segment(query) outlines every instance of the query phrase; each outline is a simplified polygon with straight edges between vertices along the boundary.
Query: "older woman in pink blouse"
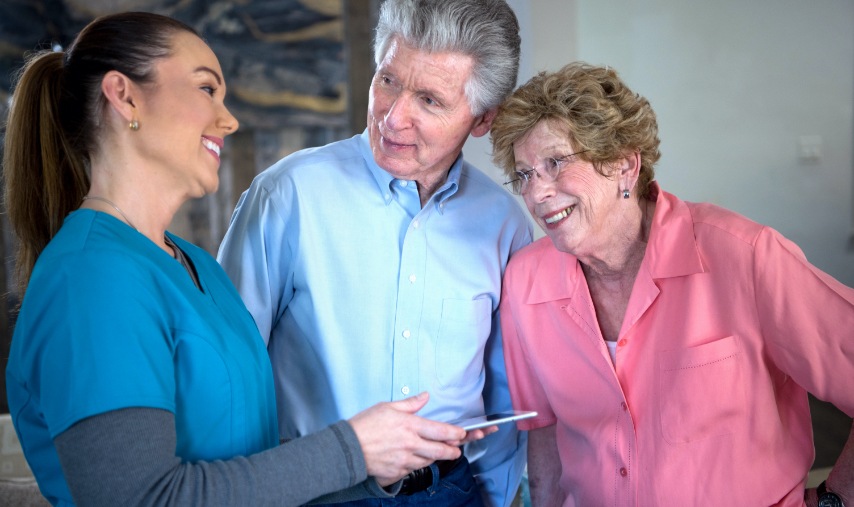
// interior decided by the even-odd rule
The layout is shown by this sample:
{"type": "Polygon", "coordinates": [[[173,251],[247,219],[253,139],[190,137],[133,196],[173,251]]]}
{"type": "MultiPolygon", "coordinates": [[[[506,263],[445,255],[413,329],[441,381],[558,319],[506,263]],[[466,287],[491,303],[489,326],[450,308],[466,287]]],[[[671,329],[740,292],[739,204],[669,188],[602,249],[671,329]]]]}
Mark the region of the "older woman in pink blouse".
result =
{"type": "MultiPolygon", "coordinates": [[[[517,90],[501,109],[492,127],[495,160],[510,178],[508,185],[522,196],[531,215],[547,235],[512,258],[505,275],[500,311],[511,392],[516,407],[541,414],[518,425],[529,431],[529,472],[533,505],[691,505],[718,506],[817,505],[817,493],[804,487],[814,456],[807,391],[854,416],[854,291],[811,265],[798,247],[775,231],[716,205],[686,202],[662,190],[654,180],[654,166],[660,155],[655,115],[647,100],[628,89],[613,70],[575,62],[554,73],[541,73],[517,90]]],[[[822,505],[854,505],[854,444],[850,441],[822,489],[822,505]]]]}

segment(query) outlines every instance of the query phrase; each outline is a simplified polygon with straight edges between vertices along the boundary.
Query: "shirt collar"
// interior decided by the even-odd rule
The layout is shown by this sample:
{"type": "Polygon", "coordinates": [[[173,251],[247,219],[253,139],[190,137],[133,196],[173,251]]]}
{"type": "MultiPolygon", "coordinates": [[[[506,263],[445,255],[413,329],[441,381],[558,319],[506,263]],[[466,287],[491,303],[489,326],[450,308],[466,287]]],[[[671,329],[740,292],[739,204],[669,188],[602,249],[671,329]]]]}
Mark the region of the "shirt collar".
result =
{"type": "MultiPolygon", "coordinates": [[[[641,268],[642,273],[646,268],[653,279],[684,276],[705,271],[694,235],[693,219],[686,203],[673,195],[660,190],[657,182],[651,182],[651,196],[656,202],[656,208],[650,232],[650,238],[641,268]]],[[[540,248],[543,262],[539,262],[533,277],[537,282],[533,284],[526,303],[534,304],[563,299],[572,298],[582,281],[583,272],[574,255],[558,251],[546,236],[535,243],[546,242],[540,248]],[[553,271],[555,265],[559,266],[558,274],[553,271]]]]}
{"type": "Polygon", "coordinates": [[[577,289],[578,284],[584,276],[579,263],[573,255],[556,249],[550,238],[544,237],[534,242],[530,248],[539,248],[541,258],[536,267],[532,278],[537,281],[532,284],[526,302],[528,304],[537,304],[552,301],[572,298],[577,289]],[[557,273],[554,272],[554,266],[558,266],[557,273]]]}
{"type": "Polygon", "coordinates": [[[653,278],[666,278],[690,275],[705,271],[694,233],[694,222],[687,204],[673,195],[660,190],[657,182],[651,182],[651,196],[655,198],[656,207],[644,262],[653,278]]]}
{"type": "MultiPolygon", "coordinates": [[[[360,137],[360,148],[362,156],[369,170],[377,183],[377,189],[386,205],[392,203],[394,190],[392,186],[398,180],[383,169],[375,162],[371,149],[368,131],[366,128],[360,137]]],[[[463,156],[461,152],[460,154],[451,166],[445,181],[430,199],[438,212],[442,213],[447,200],[457,193],[463,169],[463,156]]]]}

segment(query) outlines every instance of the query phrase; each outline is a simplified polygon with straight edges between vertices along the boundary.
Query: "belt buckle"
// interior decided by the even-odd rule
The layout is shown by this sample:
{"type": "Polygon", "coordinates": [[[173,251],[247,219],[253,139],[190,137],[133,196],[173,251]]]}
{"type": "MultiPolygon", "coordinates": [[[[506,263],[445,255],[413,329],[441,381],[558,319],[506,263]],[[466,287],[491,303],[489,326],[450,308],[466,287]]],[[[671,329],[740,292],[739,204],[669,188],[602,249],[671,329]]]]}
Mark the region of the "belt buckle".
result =
{"type": "MultiPolygon", "coordinates": [[[[425,490],[431,486],[433,482],[434,474],[432,467],[428,466],[414,471],[404,477],[399,495],[411,495],[425,490]]],[[[435,462],[440,480],[452,470],[462,461],[462,456],[454,460],[442,461],[435,462]]]]}
{"type": "Polygon", "coordinates": [[[403,481],[399,494],[404,495],[411,495],[425,490],[432,485],[433,479],[433,473],[430,466],[415,470],[406,476],[403,481]]]}

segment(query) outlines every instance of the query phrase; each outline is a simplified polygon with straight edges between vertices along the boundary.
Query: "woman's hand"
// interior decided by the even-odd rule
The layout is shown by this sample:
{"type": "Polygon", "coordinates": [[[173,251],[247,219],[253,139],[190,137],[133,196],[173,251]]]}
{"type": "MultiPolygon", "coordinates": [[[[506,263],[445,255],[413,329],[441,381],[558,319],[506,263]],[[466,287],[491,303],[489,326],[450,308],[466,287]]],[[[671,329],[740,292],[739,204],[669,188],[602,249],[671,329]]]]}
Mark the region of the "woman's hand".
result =
{"type": "Polygon", "coordinates": [[[427,466],[437,460],[450,460],[458,458],[462,453],[458,445],[484,437],[488,432],[480,430],[468,432],[454,425],[426,419],[415,415],[428,401],[429,395],[425,392],[416,396],[399,401],[379,403],[357,414],[349,420],[361,445],[366,463],[368,475],[373,476],[381,486],[386,486],[399,480],[414,470],[427,466]]]}
{"type": "Polygon", "coordinates": [[[810,488],[805,490],[804,495],[804,499],[806,507],[817,507],[818,503],[817,492],[815,488],[810,488]]]}
{"type": "MultiPolygon", "coordinates": [[[[836,462],[828,475],[825,483],[827,490],[831,491],[841,498],[844,505],[849,506],[854,505],[854,421],[852,423],[848,438],[836,462]]],[[[806,505],[810,507],[818,505],[818,501],[817,494],[815,489],[809,489],[805,491],[805,499],[806,505]]]]}

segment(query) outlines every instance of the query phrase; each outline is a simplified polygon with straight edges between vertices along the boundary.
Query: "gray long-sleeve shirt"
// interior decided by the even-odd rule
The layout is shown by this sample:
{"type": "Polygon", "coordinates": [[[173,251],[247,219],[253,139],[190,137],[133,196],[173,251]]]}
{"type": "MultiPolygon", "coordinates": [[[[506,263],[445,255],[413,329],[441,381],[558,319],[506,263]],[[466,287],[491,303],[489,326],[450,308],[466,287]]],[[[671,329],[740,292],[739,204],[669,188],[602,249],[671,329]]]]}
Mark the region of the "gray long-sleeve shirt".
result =
{"type": "Polygon", "coordinates": [[[66,480],[76,504],[90,506],[136,505],[141,506],[189,505],[222,506],[252,505],[259,506],[298,506],[324,494],[324,502],[344,501],[374,496],[392,496],[367,476],[366,464],[356,435],[347,421],[341,421],[318,432],[250,456],[205,462],[185,463],[175,455],[176,439],[174,416],[169,411],[147,408],[130,408],[108,412],[82,420],[55,438],[55,443],[66,480]]]}

